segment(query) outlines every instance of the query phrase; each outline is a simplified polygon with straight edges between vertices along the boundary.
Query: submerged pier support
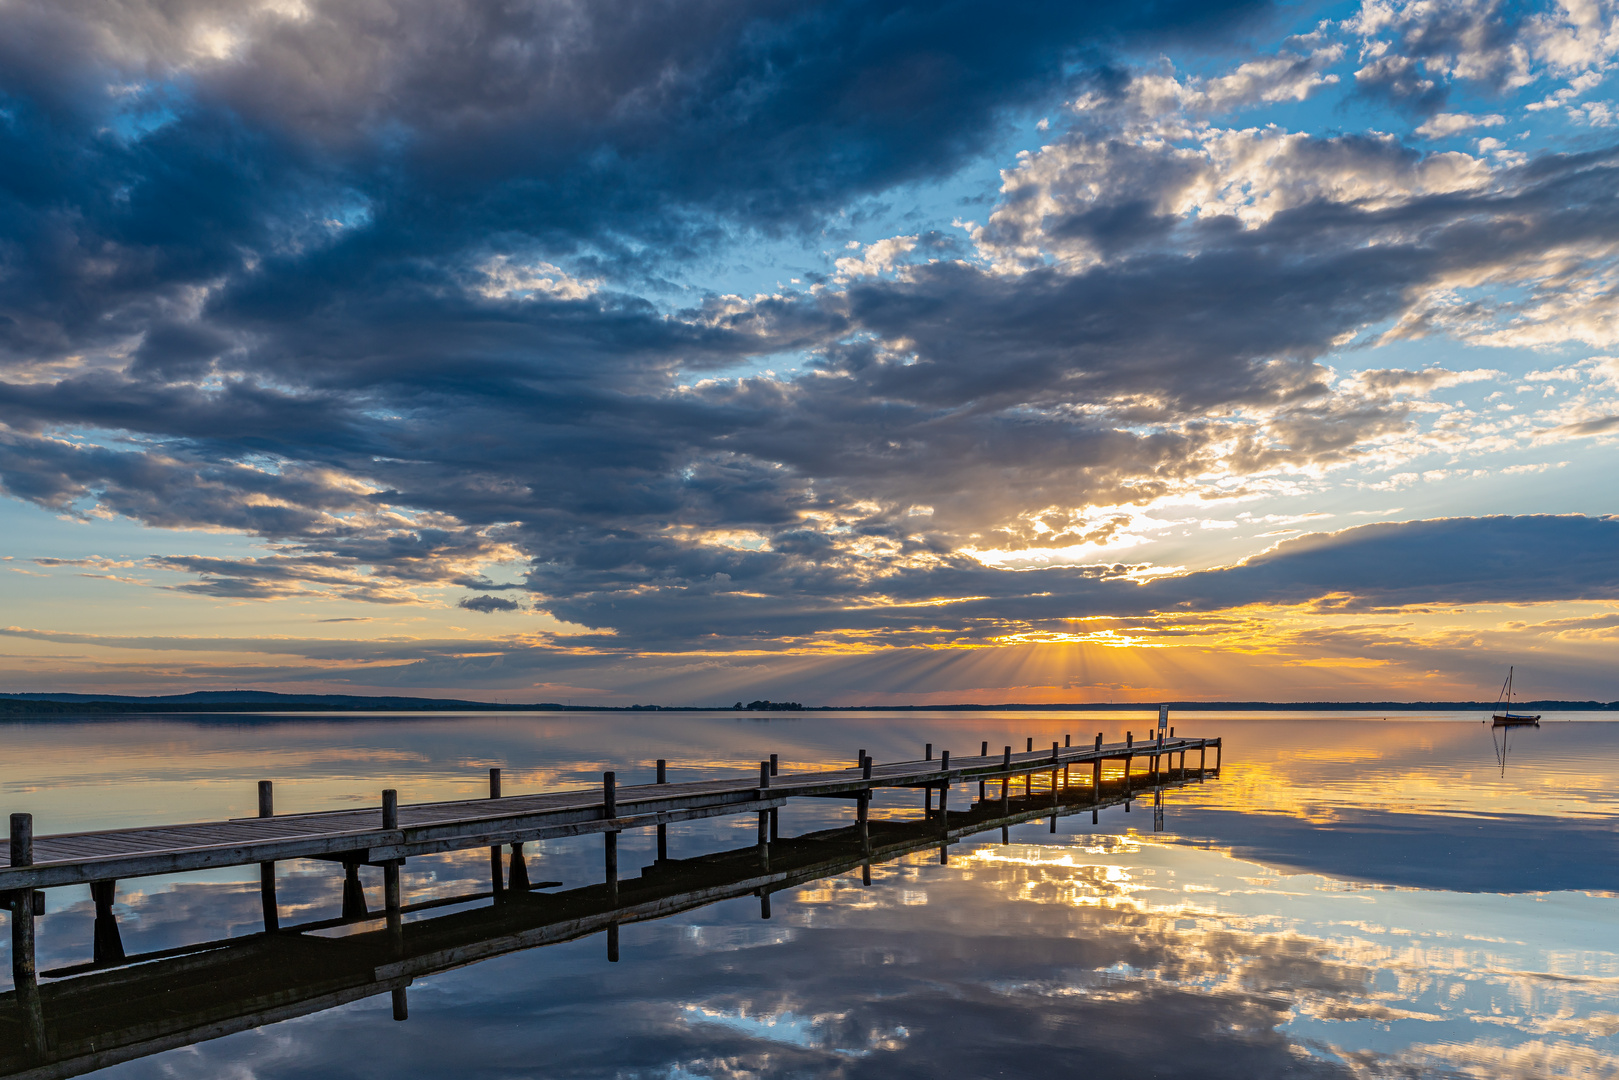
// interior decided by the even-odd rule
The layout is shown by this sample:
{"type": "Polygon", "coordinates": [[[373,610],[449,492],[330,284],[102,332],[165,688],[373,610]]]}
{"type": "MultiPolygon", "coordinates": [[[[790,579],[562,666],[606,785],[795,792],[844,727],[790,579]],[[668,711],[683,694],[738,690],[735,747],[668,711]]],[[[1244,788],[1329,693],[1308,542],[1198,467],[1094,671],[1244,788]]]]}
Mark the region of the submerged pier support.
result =
{"type": "Polygon", "coordinates": [[[95,917],[93,933],[93,961],[97,964],[119,963],[126,957],[117,920],[113,910],[117,882],[109,880],[92,883],[90,887],[95,909],[95,917]]]}
{"type": "MultiPolygon", "coordinates": [[[[266,933],[275,933],[279,928],[279,912],[276,891],[276,864],[272,861],[260,863],[260,889],[263,924],[266,933]]],[[[273,818],[273,781],[258,781],[258,818],[273,818]]]]}
{"type": "MultiPolygon", "coordinates": [[[[24,1022],[24,1030],[29,1052],[36,1056],[43,1055],[48,1049],[37,979],[35,928],[34,922],[41,894],[29,888],[11,893],[10,902],[12,965],[16,1000],[24,1022]]],[[[33,864],[32,814],[21,813],[10,816],[10,864],[14,867],[27,867],[33,864]]]]}

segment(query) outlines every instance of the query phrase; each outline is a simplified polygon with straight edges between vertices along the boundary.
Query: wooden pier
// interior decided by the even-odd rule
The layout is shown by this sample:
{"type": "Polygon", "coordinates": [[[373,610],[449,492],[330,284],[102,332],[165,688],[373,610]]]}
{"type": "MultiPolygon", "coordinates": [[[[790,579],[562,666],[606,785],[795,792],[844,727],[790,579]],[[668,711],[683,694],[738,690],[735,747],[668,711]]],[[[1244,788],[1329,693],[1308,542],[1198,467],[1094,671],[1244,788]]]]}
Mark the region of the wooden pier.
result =
{"type": "Polygon", "coordinates": [[[0,1076],[62,1077],[391,989],[401,1019],[409,978],[509,951],[607,930],[610,959],[616,959],[618,925],[757,890],[768,915],[768,893],[861,865],[936,845],[947,860],[949,845],[971,833],[1045,817],[1060,816],[1132,801],[1139,792],[1218,774],[1220,739],[1163,737],[1103,745],[1099,735],[1091,746],[1011,747],[952,760],[950,753],[878,765],[862,750],[854,767],[779,775],[774,757],[745,778],[667,784],[661,760],[656,783],[621,787],[609,771],[600,789],[503,796],[499,770],[491,770],[489,799],[401,805],[391,790],[371,809],[276,816],[270,783],[260,783],[259,816],[226,821],[33,837],[28,815],[12,814],[10,841],[0,852],[0,893],[11,913],[14,990],[0,998],[0,1031],[19,1034],[17,1057],[0,1059],[0,1076]],[[251,942],[277,956],[297,956],[300,941],[334,944],[303,933],[319,926],[282,927],[275,895],[275,862],[309,858],[340,862],[346,867],[342,924],[369,917],[356,873],[361,864],[384,870],[383,938],[395,968],[373,965],[362,987],[328,993],[268,1013],[244,1007],[238,1023],[215,1019],[195,1026],[200,1036],[130,1034],[126,1054],[100,1036],[87,1036],[97,1052],[79,1055],[61,1041],[67,1022],[55,1005],[80,978],[130,978],[135,970],[193,969],[200,956],[251,942]],[[111,903],[119,879],[259,864],[265,929],[251,938],[180,950],[185,956],[125,957],[111,903]],[[507,935],[493,935],[411,962],[409,941],[428,933],[403,916],[428,908],[487,899],[551,903],[530,885],[521,846],[532,840],[602,833],[605,861],[603,883],[568,893],[591,909],[507,935]],[[41,974],[35,965],[34,918],[44,908],[39,889],[89,883],[96,906],[94,957],[84,964],[41,974]],[[411,857],[485,846],[491,849],[491,888],[486,894],[403,905],[399,868],[411,857]],[[667,825],[738,812],[759,814],[758,844],[744,852],[671,863],[666,856],[667,825]],[[795,798],[844,798],[856,802],[855,826],[785,841],[778,836],[777,810],[795,798]],[[647,826],[658,829],[658,860],[634,883],[619,883],[617,833],[647,826]],[[867,814],[874,790],[920,787],[926,791],[922,822],[872,822],[867,814]],[[948,809],[951,788],[976,784],[975,799],[964,812],[948,809]],[[1123,763],[1115,778],[1103,777],[1108,762],[1123,763]],[[692,877],[695,866],[706,866],[700,886],[692,877]]]}

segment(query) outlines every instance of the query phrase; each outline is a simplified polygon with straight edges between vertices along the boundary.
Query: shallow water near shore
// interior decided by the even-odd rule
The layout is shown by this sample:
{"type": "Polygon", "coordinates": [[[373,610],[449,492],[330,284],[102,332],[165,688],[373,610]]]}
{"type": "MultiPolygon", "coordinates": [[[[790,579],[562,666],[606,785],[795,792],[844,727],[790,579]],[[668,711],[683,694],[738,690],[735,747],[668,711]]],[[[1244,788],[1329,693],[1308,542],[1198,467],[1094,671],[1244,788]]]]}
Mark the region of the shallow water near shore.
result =
{"type": "MultiPolygon", "coordinates": [[[[409,988],[409,1020],[395,1023],[387,994],[113,1066],[96,1076],[682,1077],[1019,1075],[1044,1071],[1171,1076],[1619,1077],[1619,725],[1597,713],[1548,716],[1541,728],[1498,733],[1472,715],[1176,714],[1179,734],[1224,738],[1221,775],[1163,792],[1161,821],[1148,797],[1131,806],[1019,825],[954,844],[944,866],[932,849],[873,866],[869,887],[856,869],[774,894],[766,920],[755,897],[730,899],[621,928],[618,962],[609,962],[602,934],[513,953],[418,979],[409,988]]],[[[924,743],[957,752],[1146,732],[1147,713],[727,713],[156,716],[0,723],[0,812],[31,811],[38,834],[252,815],[258,779],[274,780],[278,813],[374,806],[384,786],[408,802],[483,796],[489,767],[503,768],[505,793],[594,787],[608,768],[625,784],[651,782],[655,759],[668,759],[671,780],[747,774],[774,752],[787,770],[847,766],[863,748],[880,761],[919,758],[924,743]]],[[[238,868],[119,883],[117,911],[129,953],[254,934],[260,929],[257,870],[238,868]]],[[[88,888],[51,889],[38,931],[41,971],[89,959],[93,911],[88,888]]],[[[340,912],[342,868],[304,860],[281,865],[279,887],[285,921],[326,919],[340,912]]],[[[475,889],[488,873],[487,854],[468,852],[415,860],[403,871],[407,904],[475,889]]],[[[568,889],[602,880],[599,836],[528,844],[529,876],[568,889]]],[[[672,859],[751,847],[752,814],[670,826],[672,859]]],[[[848,824],[854,811],[842,801],[802,799],[780,812],[783,837],[848,824]]],[[[620,873],[631,878],[656,857],[650,829],[620,838],[620,873]]],[[[900,789],[879,795],[874,817],[920,819],[923,793],[900,789]]],[[[372,909],[380,906],[380,870],[361,871],[372,909]]]]}

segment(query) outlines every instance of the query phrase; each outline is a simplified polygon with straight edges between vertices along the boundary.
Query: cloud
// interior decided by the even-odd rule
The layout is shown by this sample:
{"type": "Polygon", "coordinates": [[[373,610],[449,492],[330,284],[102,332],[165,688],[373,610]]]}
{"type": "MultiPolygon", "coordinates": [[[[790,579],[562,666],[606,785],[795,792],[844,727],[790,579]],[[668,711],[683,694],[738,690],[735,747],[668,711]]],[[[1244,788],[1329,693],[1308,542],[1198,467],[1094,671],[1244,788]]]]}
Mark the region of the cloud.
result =
{"type": "Polygon", "coordinates": [[[506,612],[520,610],[521,605],[515,600],[487,595],[480,595],[475,597],[461,599],[457,601],[457,607],[486,614],[498,611],[506,612]]]}

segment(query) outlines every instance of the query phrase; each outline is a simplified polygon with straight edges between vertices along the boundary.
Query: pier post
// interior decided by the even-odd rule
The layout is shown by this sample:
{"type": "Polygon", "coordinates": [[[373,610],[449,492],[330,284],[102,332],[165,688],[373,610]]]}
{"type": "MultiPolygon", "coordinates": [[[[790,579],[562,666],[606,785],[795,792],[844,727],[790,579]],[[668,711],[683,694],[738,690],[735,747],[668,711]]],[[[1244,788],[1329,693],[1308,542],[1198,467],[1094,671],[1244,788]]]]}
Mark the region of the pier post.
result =
{"type": "MultiPolygon", "coordinates": [[[[1003,814],[1009,811],[1009,776],[1003,776],[1001,794],[1002,810],[1003,814]]],[[[1009,745],[1004,747],[1003,758],[1003,770],[1010,770],[1012,749],[1009,745]]]]}
{"type": "Polygon", "coordinates": [[[361,881],[358,874],[359,863],[355,861],[344,862],[345,879],[342,889],[342,903],[341,918],[346,921],[357,921],[366,919],[369,915],[361,881]]]}
{"type": "Polygon", "coordinates": [[[527,871],[523,843],[515,842],[510,845],[510,858],[509,889],[515,893],[527,893],[530,889],[530,879],[527,871]]]}
{"type": "Polygon", "coordinates": [[[925,743],[925,750],[924,761],[930,761],[933,759],[933,743],[925,743]]]}
{"type": "Polygon", "coordinates": [[[859,793],[857,799],[857,821],[863,853],[867,855],[871,854],[871,845],[869,829],[869,806],[871,798],[871,793],[868,789],[859,793]]]}
{"type": "Polygon", "coordinates": [[[869,756],[863,756],[861,763],[862,773],[862,779],[872,779],[873,759],[869,756]]]}
{"type": "MultiPolygon", "coordinates": [[[[279,916],[276,892],[276,871],[274,862],[260,863],[260,889],[263,924],[265,932],[272,933],[279,930],[279,916]]],[[[258,818],[273,818],[273,781],[258,781],[258,818]]]]}
{"type": "Polygon", "coordinates": [[[1027,737],[1026,752],[1032,752],[1033,748],[1033,741],[1032,737],[1027,737]]]}
{"type": "MultiPolygon", "coordinates": [[[[502,850],[499,844],[490,847],[490,863],[491,889],[498,900],[505,887],[502,860],[502,850]]],[[[498,799],[502,797],[502,773],[500,768],[489,768],[489,799],[498,799]]]]}
{"type": "Polygon", "coordinates": [[[981,742],[981,748],[980,757],[988,757],[988,742],[986,740],[981,742]]]}
{"type": "Polygon", "coordinates": [[[778,775],[779,763],[779,759],[778,754],[772,753],[769,757],[769,772],[772,777],[778,775]]]}
{"type": "Polygon", "coordinates": [[[775,844],[779,839],[779,809],[774,808],[769,811],[770,819],[770,841],[775,844]]]}
{"type": "Polygon", "coordinates": [[[1102,761],[1100,758],[1093,761],[1092,780],[1093,802],[1100,801],[1102,761]]]}
{"type": "Polygon", "coordinates": [[[759,889],[760,907],[760,918],[768,921],[771,917],[771,907],[770,892],[766,889],[759,889]]]}
{"type": "MultiPolygon", "coordinates": [[[[388,930],[394,941],[396,947],[402,942],[402,895],[400,875],[400,866],[403,860],[389,860],[384,867],[384,899],[388,930]]],[[[383,829],[388,830],[398,830],[399,824],[397,790],[387,789],[382,792],[382,807],[383,829]]]]}
{"type": "Polygon", "coordinates": [[[1098,732],[1095,737],[1095,741],[1094,748],[1096,751],[1100,751],[1103,743],[1103,733],[1098,732]]]}
{"type": "Polygon", "coordinates": [[[1009,826],[1003,825],[1001,828],[1001,843],[1004,845],[1009,844],[1010,840],[1009,833],[1009,826]]]}
{"type": "Polygon", "coordinates": [[[93,934],[93,959],[96,964],[122,962],[126,955],[121,940],[120,930],[112,907],[115,899],[116,881],[93,882],[90,887],[95,909],[95,918],[93,934]]]}
{"type": "MultiPolygon", "coordinates": [[[[35,890],[25,889],[14,892],[11,897],[12,964],[16,1001],[24,1020],[25,1035],[30,1053],[41,1057],[48,1049],[44,1026],[42,1006],[37,981],[35,927],[35,890]]],[[[10,866],[24,867],[33,865],[33,826],[31,814],[17,813],[10,816],[10,866]]]]}
{"type": "Polygon", "coordinates": [[[607,938],[607,958],[609,962],[615,963],[619,962],[619,924],[611,923],[607,928],[606,934],[607,938]]]}
{"type": "Polygon", "coordinates": [[[868,861],[862,864],[862,885],[868,888],[871,884],[871,863],[868,861]]]}
{"type": "MultiPolygon", "coordinates": [[[[656,826],[657,838],[657,861],[662,862],[667,861],[667,823],[661,823],[656,826]]],[[[666,772],[667,768],[666,759],[658,759],[656,763],[656,784],[667,784],[666,772]]],[[[776,757],[772,754],[772,760],[776,757]]]]}
{"type": "MultiPolygon", "coordinates": [[[[617,847],[618,831],[604,832],[604,869],[610,903],[616,906],[619,900],[617,847]]],[[[603,773],[603,818],[610,820],[616,818],[616,772],[608,771],[603,773]]],[[[616,923],[609,931],[610,959],[616,960],[616,923]]]]}
{"type": "Polygon", "coordinates": [[[393,1020],[397,1022],[403,1022],[408,1020],[408,1002],[407,991],[405,987],[399,987],[392,990],[391,995],[392,1012],[393,1020]]]}
{"type": "Polygon", "coordinates": [[[1220,771],[1221,761],[1221,756],[1223,740],[1215,740],[1216,756],[1216,762],[1214,767],[1216,772],[1220,771]]]}
{"type": "Polygon", "coordinates": [[[1206,752],[1207,746],[1206,742],[1200,746],[1199,772],[1201,781],[1202,774],[1206,771],[1206,752]]]}
{"type": "Polygon", "coordinates": [[[941,836],[947,839],[949,829],[947,803],[949,788],[948,780],[941,785],[939,796],[939,813],[941,836]]]}

